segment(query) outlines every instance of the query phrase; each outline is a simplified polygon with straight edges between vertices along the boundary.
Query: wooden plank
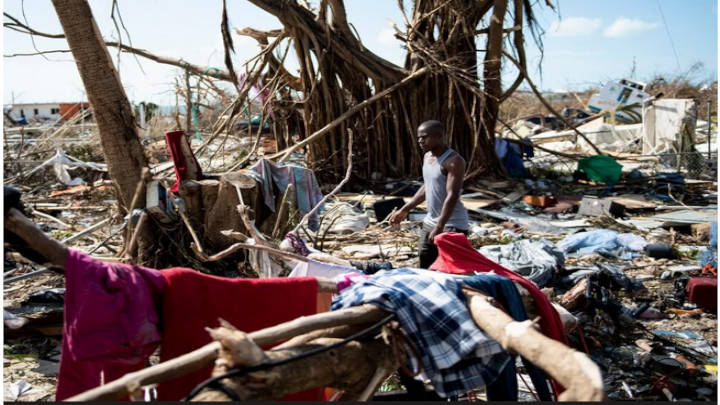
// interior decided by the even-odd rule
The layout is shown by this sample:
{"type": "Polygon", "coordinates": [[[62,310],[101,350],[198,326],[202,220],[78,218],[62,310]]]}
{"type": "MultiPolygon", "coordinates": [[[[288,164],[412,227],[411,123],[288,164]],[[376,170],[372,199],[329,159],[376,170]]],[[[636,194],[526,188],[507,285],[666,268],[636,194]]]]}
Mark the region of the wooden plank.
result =
{"type": "Polygon", "coordinates": [[[619,196],[611,197],[607,197],[607,199],[623,205],[628,209],[654,209],[659,205],[647,199],[642,195],[638,194],[624,194],[619,196]]]}

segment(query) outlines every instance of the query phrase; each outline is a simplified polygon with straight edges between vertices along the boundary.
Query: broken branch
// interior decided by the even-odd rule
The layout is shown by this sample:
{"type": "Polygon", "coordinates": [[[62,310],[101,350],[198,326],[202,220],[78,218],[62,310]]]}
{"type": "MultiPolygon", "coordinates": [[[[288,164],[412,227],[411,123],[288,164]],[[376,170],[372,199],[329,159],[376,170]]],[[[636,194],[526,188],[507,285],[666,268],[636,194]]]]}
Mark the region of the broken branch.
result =
{"type": "Polygon", "coordinates": [[[487,334],[500,343],[503,348],[518,354],[527,359],[545,371],[567,389],[557,398],[562,401],[602,401],[604,397],[602,376],[597,365],[585,355],[555,340],[549,338],[536,330],[531,321],[517,322],[500,310],[489,303],[486,296],[472,291],[464,290],[468,296],[468,304],[472,316],[475,321],[487,334]],[[557,359],[564,359],[560,363],[557,359]]]}
{"type": "Polygon", "coordinates": [[[349,180],[351,175],[352,169],[352,157],[353,133],[351,129],[348,129],[348,148],[347,167],[346,174],[342,181],[328,194],[323,197],[320,202],[313,207],[299,222],[292,232],[296,234],[301,226],[331,197],[335,195],[349,180]]]}
{"type": "Polygon", "coordinates": [[[287,160],[292,153],[301,148],[321,138],[344,121],[358,112],[362,110],[378,100],[388,95],[407,84],[411,81],[429,72],[430,68],[424,67],[414,72],[396,84],[380,92],[356,105],[328,124],[324,127],[312,134],[302,141],[284,150],[270,156],[269,159],[276,159],[281,156],[280,162],[287,160]]]}

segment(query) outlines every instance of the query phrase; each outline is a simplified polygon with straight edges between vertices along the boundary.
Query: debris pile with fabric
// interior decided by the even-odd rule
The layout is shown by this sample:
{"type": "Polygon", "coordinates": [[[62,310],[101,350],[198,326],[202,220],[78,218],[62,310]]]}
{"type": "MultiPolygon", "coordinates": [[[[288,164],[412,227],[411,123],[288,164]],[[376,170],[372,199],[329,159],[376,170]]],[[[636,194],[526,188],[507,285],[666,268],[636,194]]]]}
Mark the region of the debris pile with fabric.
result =
{"type": "Polygon", "coordinates": [[[553,3],[499,0],[492,2],[415,1],[404,31],[394,28],[407,53],[402,67],[364,47],[340,0],[314,2],[251,0],[282,24],[278,30],[236,29],[237,35],[254,38],[261,51],[238,68],[225,1],[220,26],[226,67],[200,66],[104,39],[86,0],[53,3],[63,34],[45,34],[5,12],[7,30],[66,40],[88,97],[52,123],[26,119],[24,109],[12,106],[4,112],[4,398],[9,401],[63,400],[204,401],[298,401],[441,400],[491,401],[712,400],[717,397],[717,120],[712,118],[712,90],[698,90],[707,100],[680,94],[668,95],[634,80],[618,79],[587,95],[587,104],[562,107],[539,90],[528,73],[525,46],[531,36],[543,49],[536,11],[553,3]],[[181,69],[175,81],[176,107],[168,114],[152,103],[130,104],[108,46],[181,69]],[[518,93],[528,95],[549,114],[509,114],[518,93]],[[517,78],[506,88],[501,74],[510,66],[517,78]]]}

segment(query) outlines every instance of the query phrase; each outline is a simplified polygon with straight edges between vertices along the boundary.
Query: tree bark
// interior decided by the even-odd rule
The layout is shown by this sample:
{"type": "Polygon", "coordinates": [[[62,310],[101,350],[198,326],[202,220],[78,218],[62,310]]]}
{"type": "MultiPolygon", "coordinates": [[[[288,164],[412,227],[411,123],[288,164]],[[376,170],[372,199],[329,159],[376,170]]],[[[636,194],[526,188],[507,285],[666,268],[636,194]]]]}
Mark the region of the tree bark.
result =
{"type": "MultiPolygon", "coordinates": [[[[404,69],[381,58],[363,47],[349,26],[343,2],[339,0],[320,1],[319,10],[311,10],[294,1],[279,3],[263,0],[250,0],[254,4],[277,17],[292,40],[300,66],[300,80],[304,99],[298,106],[303,111],[305,135],[322,133],[322,138],[305,139],[308,160],[326,181],[337,182],[347,167],[341,158],[347,149],[346,127],[352,129],[361,141],[354,164],[356,177],[367,180],[376,172],[386,176],[413,177],[419,175],[423,157],[417,148],[416,129],[424,120],[437,119],[445,123],[447,144],[467,159],[469,172],[499,175],[503,172],[494,151],[494,126],[501,95],[499,61],[502,54],[503,17],[507,9],[507,1],[435,0],[416,0],[406,34],[398,32],[409,50],[404,69]],[[491,9],[497,22],[491,28],[493,36],[486,60],[496,61],[485,71],[494,101],[489,103],[479,84],[476,42],[477,26],[491,9]],[[430,72],[405,88],[397,88],[395,84],[424,68],[430,72]],[[361,105],[365,100],[376,100],[373,104],[361,105]],[[376,96],[392,88],[382,99],[376,96]],[[348,111],[358,111],[350,117],[348,111]]],[[[253,31],[260,42],[267,35],[253,31]]]]}
{"type": "MultiPolygon", "coordinates": [[[[120,203],[127,209],[133,199],[137,185],[141,178],[141,172],[148,164],[137,133],[133,112],[103,39],[94,19],[87,0],[54,0],[52,1],[74,57],[90,103],[93,108],[109,173],[118,186],[120,203]]],[[[144,198],[140,198],[138,208],[144,207],[144,198]]],[[[140,191],[144,197],[144,188],[140,191]]]]}
{"type": "MultiPolygon", "coordinates": [[[[326,386],[346,391],[342,400],[355,400],[360,391],[367,385],[377,368],[389,370],[395,369],[398,365],[393,355],[392,347],[379,339],[366,342],[352,341],[344,345],[313,356],[273,368],[269,371],[262,371],[235,378],[224,380],[228,388],[234,391],[241,400],[261,401],[276,400],[286,395],[318,387],[326,386]]],[[[342,340],[335,338],[319,338],[304,345],[265,352],[266,361],[282,361],[319,347],[333,344],[342,340]]],[[[226,401],[231,400],[225,393],[211,389],[205,389],[193,401],[207,402],[226,401]]]]}
{"type": "MultiPolygon", "coordinates": [[[[503,24],[507,6],[507,0],[495,0],[491,17],[483,70],[483,79],[485,96],[481,122],[482,126],[481,134],[478,138],[478,148],[474,152],[469,167],[480,167],[487,158],[487,153],[476,153],[478,152],[492,150],[494,156],[494,148],[495,128],[502,96],[501,79],[501,62],[503,43],[503,24]]],[[[492,171],[498,174],[500,168],[497,158],[487,163],[493,165],[492,171]]],[[[522,8],[516,11],[522,13],[522,8]]]]}

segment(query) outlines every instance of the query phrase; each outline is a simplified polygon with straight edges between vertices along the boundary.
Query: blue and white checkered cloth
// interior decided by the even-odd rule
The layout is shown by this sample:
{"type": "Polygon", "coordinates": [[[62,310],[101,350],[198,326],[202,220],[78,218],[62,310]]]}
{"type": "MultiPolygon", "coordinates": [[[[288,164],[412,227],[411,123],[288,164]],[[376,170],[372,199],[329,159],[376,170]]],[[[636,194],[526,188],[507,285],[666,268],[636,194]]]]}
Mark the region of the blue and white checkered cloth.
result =
{"type": "MultiPolygon", "coordinates": [[[[379,272],[371,277],[344,290],[333,300],[331,310],[337,310],[370,302],[385,310],[395,314],[402,330],[419,352],[424,374],[430,379],[438,395],[445,397],[459,395],[492,382],[509,362],[510,357],[497,342],[483,333],[474,322],[468,309],[460,280],[444,274],[425,270],[404,268],[379,272]]],[[[413,371],[418,369],[415,357],[409,354],[409,366],[413,371]]]]}

